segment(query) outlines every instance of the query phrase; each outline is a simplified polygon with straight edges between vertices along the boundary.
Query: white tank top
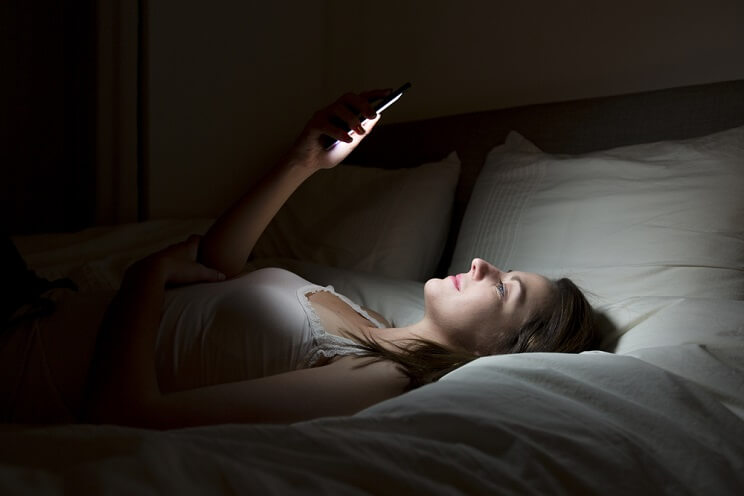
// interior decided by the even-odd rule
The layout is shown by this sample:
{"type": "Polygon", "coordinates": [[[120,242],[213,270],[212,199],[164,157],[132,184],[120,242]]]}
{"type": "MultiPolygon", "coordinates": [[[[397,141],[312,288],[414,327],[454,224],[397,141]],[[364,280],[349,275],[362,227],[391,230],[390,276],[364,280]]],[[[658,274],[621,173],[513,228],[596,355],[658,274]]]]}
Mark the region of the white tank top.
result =
{"type": "Polygon", "coordinates": [[[160,329],[156,347],[156,361],[161,390],[166,391],[181,390],[208,385],[255,378],[313,366],[319,359],[360,352],[354,341],[326,332],[308,299],[308,295],[320,291],[326,291],[335,295],[379,328],[384,326],[352,301],[336,292],[332,286],[324,287],[312,284],[292,272],[276,268],[264,268],[224,282],[194,285],[167,291],[160,329]]]}

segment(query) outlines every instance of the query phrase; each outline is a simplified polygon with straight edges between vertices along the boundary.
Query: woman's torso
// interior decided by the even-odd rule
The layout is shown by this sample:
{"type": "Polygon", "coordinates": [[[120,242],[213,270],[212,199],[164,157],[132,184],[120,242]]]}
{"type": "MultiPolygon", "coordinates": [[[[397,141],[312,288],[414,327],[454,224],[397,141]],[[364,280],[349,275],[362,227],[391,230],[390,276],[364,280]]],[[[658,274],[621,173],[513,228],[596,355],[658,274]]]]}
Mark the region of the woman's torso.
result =
{"type": "MultiPolygon", "coordinates": [[[[265,376],[320,364],[324,358],[355,353],[354,341],[343,337],[344,331],[358,337],[360,326],[383,326],[377,319],[329,287],[313,285],[293,273],[269,267],[221,283],[195,285],[167,291],[156,351],[157,368],[162,390],[169,391],[265,376]]],[[[55,290],[52,295],[58,307],[53,315],[31,320],[4,336],[0,346],[2,382],[0,388],[7,404],[0,406],[3,421],[44,422],[73,421],[80,401],[88,367],[92,359],[97,331],[113,293],[77,293],[67,290],[55,290]]]]}
{"type": "Polygon", "coordinates": [[[353,340],[343,337],[343,329],[356,336],[360,325],[383,327],[378,321],[357,305],[328,287],[314,285],[289,271],[276,268],[265,268],[219,283],[190,286],[168,292],[156,349],[157,370],[162,390],[170,391],[266,376],[312,366],[325,359],[358,351],[353,340]]]}

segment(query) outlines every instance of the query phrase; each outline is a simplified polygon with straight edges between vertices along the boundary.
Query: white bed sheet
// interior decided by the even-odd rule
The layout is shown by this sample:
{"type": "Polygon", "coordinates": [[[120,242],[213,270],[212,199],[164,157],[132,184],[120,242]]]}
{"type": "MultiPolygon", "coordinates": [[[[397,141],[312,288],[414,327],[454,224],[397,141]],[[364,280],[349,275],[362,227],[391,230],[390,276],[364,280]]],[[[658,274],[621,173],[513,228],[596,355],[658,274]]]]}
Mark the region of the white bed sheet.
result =
{"type": "Polygon", "coordinates": [[[92,228],[73,233],[42,234],[12,237],[13,241],[29,267],[42,277],[49,279],[68,277],[74,280],[82,291],[118,289],[123,273],[131,263],[172,244],[186,239],[191,234],[204,234],[212,223],[214,219],[202,219],[176,220],[170,219],[92,228]]]}
{"type": "MultiPolygon", "coordinates": [[[[81,426],[29,429],[7,428],[0,433],[0,493],[5,494],[155,494],[430,494],[573,494],[589,492],[601,494],[739,494],[744,485],[744,423],[704,387],[634,357],[595,352],[578,355],[542,354],[510,355],[480,359],[435,383],[370,408],[352,417],[328,418],[286,426],[224,425],[160,433],[129,428],[81,426]]],[[[713,356],[694,344],[676,349],[676,359],[688,354],[713,356]]]]}

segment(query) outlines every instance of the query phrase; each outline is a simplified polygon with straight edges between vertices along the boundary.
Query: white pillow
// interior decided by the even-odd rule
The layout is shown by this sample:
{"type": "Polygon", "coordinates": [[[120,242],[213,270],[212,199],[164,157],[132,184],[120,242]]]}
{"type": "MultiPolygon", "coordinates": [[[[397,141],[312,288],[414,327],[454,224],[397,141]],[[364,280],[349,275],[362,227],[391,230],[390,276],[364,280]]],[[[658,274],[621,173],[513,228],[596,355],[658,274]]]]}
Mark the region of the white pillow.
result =
{"type": "Polygon", "coordinates": [[[631,297],[618,302],[600,307],[600,311],[608,318],[612,325],[611,332],[605,335],[601,348],[620,354],[628,354],[640,349],[692,344],[720,347],[739,348],[744,352],[744,300],[735,300],[700,298],[656,297],[631,297]]]}
{"type": "Polygon", "coordinates": [[[643,144],[576,156],[555,156],[543,153],[516,133],[510,133],[505,144],[491,151],[480,175],[464,218],[450,269],[451,274],[466,270],[474,256],[482,257],[503,268],[538,272],[553,277],[567,275],[589,292],[594,304],[610,303],[632,296],[666,296],[744,299],[744,126],[712,135],[683,141],[643,144]]]}
{"type": "Polygon", "coordinates": [[[399,278],[424,281],[435,272],[447,238],[455,189],[459,176],[460,164],[457,155],[453,153],[442,161],[408,169],[389,170],[345,165],[316,173],[294,193],[267,228],[254,249],[254,256],[289,258],[399,278]]]}

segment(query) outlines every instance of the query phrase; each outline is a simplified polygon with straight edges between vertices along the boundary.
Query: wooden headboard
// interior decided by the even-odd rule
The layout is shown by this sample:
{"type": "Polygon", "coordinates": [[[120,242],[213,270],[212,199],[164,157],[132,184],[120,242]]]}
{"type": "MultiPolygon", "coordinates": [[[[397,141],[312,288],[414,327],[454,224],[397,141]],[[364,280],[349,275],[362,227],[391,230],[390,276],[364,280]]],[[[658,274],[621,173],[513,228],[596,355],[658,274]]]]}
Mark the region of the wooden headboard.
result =
{"type": "Polygon", "coordinates": [[[479,112],[379,126],[348,159],[346,163],[387,168],[410,167],[441,159],[455,149],[462,163],[462,171],[456,194],[451,230],[439,272],[443,273],[449,263],[466,205],[478,174],[489,151],[503,142],[509,131],[516,130],[545,151],[553,153],[581,153],[625,145],[671,139],[684,139],[744,125],[744,80],[732,81],[614,96],[535,105],[479,112]]]}

